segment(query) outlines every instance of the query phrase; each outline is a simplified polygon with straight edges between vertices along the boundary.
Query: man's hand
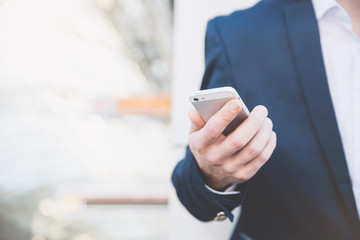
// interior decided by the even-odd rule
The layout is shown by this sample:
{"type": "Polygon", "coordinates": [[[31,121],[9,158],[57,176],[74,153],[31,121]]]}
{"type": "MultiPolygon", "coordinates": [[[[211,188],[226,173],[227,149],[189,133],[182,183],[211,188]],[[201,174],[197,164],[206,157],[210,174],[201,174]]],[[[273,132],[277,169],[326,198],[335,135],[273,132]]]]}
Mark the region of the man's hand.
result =
{"type": "Polygon", "coordinates": [[[270,157],[276,146],[276,134],[272,130],[273,125],[271,120],[267,117],[268,113],[267,109],[263,106],[258,106],[254,108],[247,119],[230,134],[226,137],[222,133],[226,127],[235,117],[240,112],[241,108],[240,101],[236,100],[231,100],[206,123],[202,119],[195,109],[190,110],[189,117],[192,122],[189,139],[189,146],[202,172],[206,184],[216,190],[220,190],[231,184],[242,183],[250,179],[266,162],[270,157]]]}

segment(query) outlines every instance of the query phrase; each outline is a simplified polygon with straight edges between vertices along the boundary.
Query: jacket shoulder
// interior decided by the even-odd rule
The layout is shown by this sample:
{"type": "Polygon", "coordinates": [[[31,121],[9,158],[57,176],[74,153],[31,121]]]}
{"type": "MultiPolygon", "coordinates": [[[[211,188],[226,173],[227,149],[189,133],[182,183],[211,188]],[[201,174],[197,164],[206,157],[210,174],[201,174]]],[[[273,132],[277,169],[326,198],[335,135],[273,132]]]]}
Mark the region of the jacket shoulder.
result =
{"type": "Polygon", "coordinates": [[[282,12],[285,4],[289,3],[289,1],[279,1],[281,0],[274,1],[267,0],[261,1],[255,5],[249,8],[243,10],[239,10],[234,12],[229,15],[222,16],[218,16],[209,21],[209,24],[213,24],[223,33],[229,33],[238,32],[242,30],[245,31],[263,31],[261,30],[272,26],[276,26],[276,23],[283,19],[282,12]]]}
{"type": "Polygon", "coordinates": [[[209,21],[207,28],[207,38],[211,40],[214,37],[220,40],[227,52],[233,52],[240,47],[246,47],[250,49],[256,48],[260,45],[266,46],[275,44],[281,40],[285,39],[286,33],[286,27],[284,19],[283,10],[283,6],[296,0],[263,0],[252,7],[247,9],[236,11],[229,15],[225,16],[219,16],[209,21]]]}

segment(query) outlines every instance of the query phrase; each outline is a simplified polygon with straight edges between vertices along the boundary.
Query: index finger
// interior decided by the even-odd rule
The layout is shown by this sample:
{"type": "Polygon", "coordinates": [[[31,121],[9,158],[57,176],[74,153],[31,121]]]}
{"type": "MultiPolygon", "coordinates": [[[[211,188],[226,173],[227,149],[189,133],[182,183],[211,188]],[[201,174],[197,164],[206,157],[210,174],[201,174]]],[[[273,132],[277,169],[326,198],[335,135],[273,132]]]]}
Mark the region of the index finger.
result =
{"type": "Polygon", "coordinates": [[[247,119],[243,123],[237,127],[237,129],[230,134],[222,143],[224,147],[224,153],[229,155],[233,154],[243,148],[255,135],[259,131],[268,114],[268,110],[263,106],[259,105],[254,108],[247,119]]]}
{"type": "Polygon", "coordinates": [[[199,132],[201,136],[203,139],[203,143],[206,144],[210,144],[215,141],[218,137],[222,135],[222,133],[230,122],[234,119],[241,110],[242,108],[240,101],[236,99],[233,99],[228,102],[216,113],[211,117],[205,125],[199,132]]]}

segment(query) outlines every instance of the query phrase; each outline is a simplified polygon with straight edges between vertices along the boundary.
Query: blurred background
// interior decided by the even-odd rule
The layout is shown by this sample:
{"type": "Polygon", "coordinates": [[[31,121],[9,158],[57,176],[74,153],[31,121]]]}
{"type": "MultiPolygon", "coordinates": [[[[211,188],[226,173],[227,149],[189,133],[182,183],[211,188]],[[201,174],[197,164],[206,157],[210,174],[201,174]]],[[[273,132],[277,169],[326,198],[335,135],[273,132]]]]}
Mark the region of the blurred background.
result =
{"type": "Polygon", "coordinates": [[[170,81],[172,53],[172,25],[173,3],[169,0],[136,1],[129,0],[1,0],[0,6],[0,238],[5,240],[30,239],[36,240],[55,239],[83,240],[98,239],[166,239],[168,232],[167,194],[170,174],[171,140],[169,120],[170,112],[170,81]]]}
{"type": "Polygon", "coordinates": [[[217,223],[200,223],[189,215],[178,202],[170,182],[172,168],[183,155],[189,124],[186,113],[190,106],[187,99],[188,94],[199,87],[203,70],[203,45],[206,21],[217,14],[227,14],[235,10],[251,6],[256,1],[246,0],[199,0],[193,1],[175,0],[0,0],[0,240],[106,240],[131,239],[226,239],[233,227],[229,222],[217,223]]]}

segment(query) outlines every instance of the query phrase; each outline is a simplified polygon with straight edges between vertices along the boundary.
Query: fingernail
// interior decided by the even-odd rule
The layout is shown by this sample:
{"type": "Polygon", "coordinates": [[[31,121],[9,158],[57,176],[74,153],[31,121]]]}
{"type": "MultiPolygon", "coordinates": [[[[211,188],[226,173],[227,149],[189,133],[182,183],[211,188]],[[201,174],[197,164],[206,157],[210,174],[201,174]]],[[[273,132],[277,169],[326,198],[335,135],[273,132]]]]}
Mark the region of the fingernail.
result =
{"type": "Polygon", "coordinates": [[[235,113],[239,111],[239,106],[236,102],[232,102],[230,107],[231,111],[235,113]]]}

